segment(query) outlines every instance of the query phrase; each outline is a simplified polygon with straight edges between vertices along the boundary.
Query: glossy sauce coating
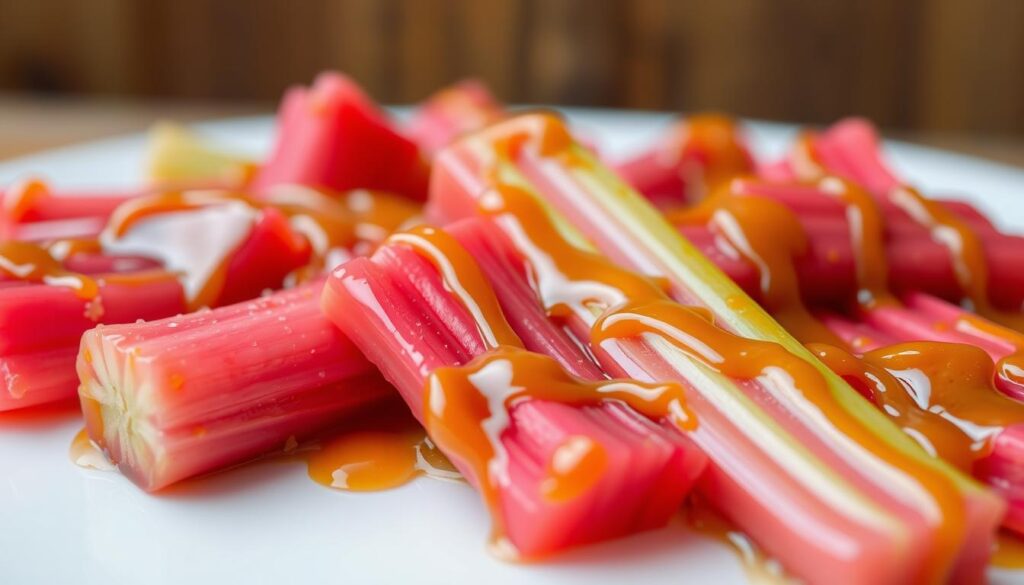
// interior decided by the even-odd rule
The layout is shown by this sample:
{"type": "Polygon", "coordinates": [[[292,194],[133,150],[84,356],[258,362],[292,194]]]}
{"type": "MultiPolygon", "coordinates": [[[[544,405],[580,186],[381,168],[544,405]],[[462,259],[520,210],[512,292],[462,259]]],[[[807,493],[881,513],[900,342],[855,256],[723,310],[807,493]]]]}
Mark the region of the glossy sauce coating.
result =
{"type": "Polygon", "coordinates": [[[695,194],[694,200],[701,200],[735,177],[748,175],[754,172],[754,163],[741,138],[738,125],[732,117],[716,113],[706,113],[688,117],[681,125],[678,132],[673,134],[664,155],[671,160],[682,161],[689,157],[695,158],[694,163],[679,169],[681,176],[689,191],[695,194]]]}
{"type": "Polygon", "coordinates": [[[816,344],[808,346],[822,361],[860,390],[927,451],[951,463],[966,473],[971,473],[974,463],[990,454],[996,437],[1008,425],[1024,422],[1024,405],[1001,394],[992,385],[992,361],[985,352],[973,346],[935,342],[911,342],[886,347],[869,352],[858,358],[839,348],[816,344]]]}
{"type": "Polygon", "coordinates": [[[79,298],[91,300],[95,299],[99,292],[99,286],[96,280],[87,276],[65,270],[61,263],[51,255],[49,251],[41,246],[30,242],[6,241],[0,243],[0,275],[12,279],[55,286],[62,286],[72,289],[79,298]]]}
{"type": "MultiPolygon", "coordinates": [[[[519,400],[536,399],[575,405],[594,405],[609,401],[621,402],[652,418],[668,418],[684,430],[697,423],[686,406],[682,388],[674,384],[646,384],[630,381],[588,382],[572,377],[552,358],[527,351],[505,319],[492,289],[472,258],[451,236],[435,228],[424,227],[389,237],[389,244],[407,245],[433,264],[449,289],[473,317],[489,350],[464,366],[438,368],[426,379],[424,399],[424,425],[441,450],[468,469],[494,519],[493,542],[503,542],[503,520],[499,511],[501,490],[509,483],[507,464],[508,456],[501,438],[509,423],[508,411],[519,400]]],[[[587,436],[569,436],[555,451],[545,467],[546,476],[542,482],[542,495],[552,501],[570,500],[588,492],[602,478],[607,458],[604,447],[587,436]]]]}
{"type": "MultiPolygon", "coordinates": [[[[784,372],[791,386],[819,409],[837,429],[877,457],[895,468],[906,470],[932,498],[942,518],[935,555],[929,567],[929,578],[944,574],[951,560],[950,552],[959,546],[964,515],[956,489],[948,478],[919,459],[897,452],[845,409],[832,395],[826,380],[812,364],[792,354],[778,344],[739,337],[715,326],[704,314],[673,302],[655,285],[642,286],[637,275],[617,267],[598,255],[580,251],[562,238],[532,195],[517,188],[503,187],[491,191],[480,200],[483,210],[494,215],[505,215],[500,221],[514,221],[517,227],[507,229],[519,249],[525,252],[534,267],[545,266],[552,289],[567,291],[580,287],[599,287],[619,293],[604,297],[608,299],[628,299],[627,303],[609,307],[593,325],[591,341],[596,345],[606,340],[648,334],[658,335],[715,370],[738,379],[772,379],[774,371],[784,372]]],[[[561,295],[579,298],[579,293],[546,293],[544,274],[535,274],[534,279],[542,299],[548,306],[561,295]]]]}
{"type": "Polygon", "coordinates": [[[844,343],[809,313],[801,298],[798,278],[793,259],[807,252],[808,244],[807,236],[795,214],[780,203],[760,197],[734,195],[730,184],[725,184],[697,206],[668,214],[668,220],[680,225],[693,224],[704,225],[725,239],[740,254],[758,269],[762,304],[786,329],[803,342],[815,341],[839,345],[844,343]]]}
{"type": "MultiPolygon", "coordinates": [[[[916,189],[908,185],[903,185],[886,194],[887,199],[917,223],[929,231],[933,240],[943,245],[949,252],[954,272],[964,296],[963,304],[982,315],[1019,331],[1024,330],[1024,317],[1018,312],[1003,311],[991,306],[988,293],[989,269],[982,240],[976,232],[963,220],[938,201],[927,198],[916,189]]],[[[805,132],[798,140],[789,162],[797,176],[805,180],[820,180],[827,177],[827,171],[816,154],[814,148],[815,134],[805,132]]],[[[880,254],[876,258],[885,257],[880,254]]]]}
{"type": "Polygon", "coordinates": [[[373,416],[352,428],[343,431],[301,452],[301,457],[305,460],[309,477],[323,486],[350,491],[378,491],[399,487],[420,476],[457,481],[461,476],[425,433],[423,429],[407,410],[373,416]]]}

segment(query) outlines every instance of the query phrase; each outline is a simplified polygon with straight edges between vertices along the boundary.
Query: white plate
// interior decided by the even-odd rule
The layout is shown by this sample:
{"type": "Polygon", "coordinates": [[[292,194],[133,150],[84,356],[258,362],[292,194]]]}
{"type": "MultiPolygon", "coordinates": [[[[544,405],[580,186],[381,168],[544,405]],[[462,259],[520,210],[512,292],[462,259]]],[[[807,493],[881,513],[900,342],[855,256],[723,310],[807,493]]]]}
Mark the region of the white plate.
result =
{"type": "MultiPolygon", "coordinates": [[[[465,485],[422,479],[396,490],[370,494],[350,494],[329,490],[310,481],[300,463],[259,464],[202,479],[161,497],[144,494],[118,474],[79,469],[68,460],[68,446],[82,424],[72,412],[25,420],[0,417],[0,583],[65,583],[111,585],[121,583],[420,583],[623,583],[746,583],[745,574],[736,559],[723,545],[692,535],[679,526],[577,551],[542,565],[514,565],[495,560],[485,550],[488,519],[474,492],[465,485]]],[[[931,194],[953,194],[979,204],[1004,228],[1024,232],[1024,171],[926,148],[894,143],[889,148],[895,165],[931,194]]],[[[128,186],[139,182],[144,138],[133,136],[57,150],[0,164],[0,186],[32,174],[45,176],[61,187],[128,186]]],[[[600,143],[607,154],[621,155],[643,147],[669,122],[670,115],[569,109],[569,116],[600,143]]],[[[267,150],[272,120],[257,118],[210,123],[199,127],[212,138],[239,151],[259,155],[267,150]]],[[[752,124],[751,133],[759,153],[779,153],[796,129],[786,125],[752,124]]],[[[991,572],[1001,582],[1013,582],[1011,574],[991,572]]]]}

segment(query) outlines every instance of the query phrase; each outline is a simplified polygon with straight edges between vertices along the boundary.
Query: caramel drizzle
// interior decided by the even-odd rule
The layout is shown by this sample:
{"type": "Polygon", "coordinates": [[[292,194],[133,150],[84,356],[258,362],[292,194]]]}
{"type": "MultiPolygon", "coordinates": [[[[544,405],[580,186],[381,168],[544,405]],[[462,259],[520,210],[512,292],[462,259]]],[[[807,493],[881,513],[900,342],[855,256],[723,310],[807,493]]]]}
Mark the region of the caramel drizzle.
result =
{"type": "Polygon", "coordinates": [[[426,434],[420,425],[402,404],[403,412],[392,413],[385,411],[385,416],[374,416],[300,453],[306,463],[309,477],[321,485],[346,491],[377,491],[396,488],[422,476],[447,480],[458,480],[462,477],[426,434]]]}
{"type": "Polygon", "coordinates": [[[839,345],[844,343],[808,311],[801,298],[799,282],[793,259],[808,252],[808,238],[796,215],[782,204],[763,197],[735,195],[731,184],[725,184],[698,205],[691,208],[668,213],[667,218],[675,224],[703,224],[724,239],[741,255],[758,269],[762,305],[789,331],[803,342],[816,341],[839,345]]]}
{"type": "MultiPolygon", "coordinates": [[[[686,431],[697,423],[686,405],[682,388],[675,384],[647,384],[622,380],[587,382],[571,376],[552,358],[527,351],[505,318],[492,288],[469,253],[445,232],[427,226],[390,237],[387,243],[409,246],[436,268],[446,287],[474,319],[489,350],[464,366],[438,368],[426,378],[424,394],[424,426],[439,448],[468,470],[472,482],[477,486],[493,517],[493,542],[507,553],[513,549],[504,537],[504,525],[500,505],[501,490],[509,485],[509,456],[501,440],[509,424],[509,410],[519,401],[530,399],[577,405],[595,405],[610,401],[621,402],[652,418],[667,418],[686,431]]],[[[608,458],[603,446],[587,436],[569,436],[551,455],[541,484],[542,496],[552,501],[566,501],[587,493],[602,477],[608,458]]]]}
{"type": "Polygon", "coordinates": [[[29,282],[71,288],[79,298],[90,300],[96,299],[99,294],[99,283],[94,279],[84,275],[66,270],[46,249],[34,243],[17,241],[0,242],[0,273],[9,278],[29,282]]]}
{"type": "Polygon", "coordinates": [[[689,117],[682,123],[678,132],[672,135],[666,155],[668,164],[683,162],[689,155],[699,159],[695,164],[680,166],[678,171],[681,179],[688,189],[696,187],[695,196],[690,200],[701,200],[734,178],[754,173],[753,160],[743,144],[736,121],[729,116],[716,113],[706,113],[689,117]]]}
{"type": "Polygon", "coordinates": [[[289,216],[292,228],[304,235],[311,244],[313,255],[309,264],[296,275],[296,282],[303,282],[316,277],[353,256],[367,255],[392,233],[418,223],[421,207],[403,197],[383,192],[355,190],[333,195],[300,185],[282,185],[274,188],[267,194],[266,201],[289,216]]]}
{"type": "Polygon", "coordinates": [[[933,342],[913,342],[893,345],[869,352],[858,358],[838,348],[814,343],[808,348],[833,370],[861,391],[928,452],[949,462],[966,473],[971,473],[974,463],[990,454],[997,436],[1009,425],[1024,422],[1024,405],[1000,393],[992,386],[993,362],[983,350],[970,345],[933,342]]]}
{"type": "MultiPolygon", "coordinates": [[[[909,185],[903,185],[886,194],[888,201],[905,212],[918,224],[928,230],[933,240],[946,248],[950,254],[953,270],[964,296],[962,303],[969,309],[1018,331],[1024,330],[1024,317],[1018,312],[1003,311],[992,306],[988,294],[989,269],[982,240],[975,230],[939,201],[931,200],[909,185]]],[[[815,134],[805,132],[798,140],[790,159],[792,169],[797,176],[806,180],[820,180],[827,177],[828,171],[821,162],[814,150],[815,134]]],[[[872,257],[876,260],[885,257],[883,253],[872,257]]]]}
{"type": "MultiPolygon", "coordinates": [[[[440,368],[431,373],[426,383],[424,423],[430,435],[445,452],[469,468],[493,516],[495,543],[503,536],[503,522],[500,512],[500,490],[510,484],[508,467],[509,456],[501,441],[502,434],[508,426],[508,411],[520,400],[542,400],[580,406],[615,401],[625,403],[647,417],[657,418],[666,416],[682,430],[694,429],[695,419],[686,406],[682,388],[674,384],[648,384],[625,380],[587,382],[571,376],[552,358],[510,346],[500,346],[480,356],[465,366],[440,368]]],[[[547,466],[547,477],[541,482],[542,495],[551,501],[565,501],[581,496],[597,484],[604,472],[607,457],[603,447],[588,437],[573,435],[557,448],[547,466]]]]}
{"type": "Polygon", "coordinates": [[[580,250],[561,237],[538,202],[530,193],[518,188],[500,185],[481,199],[481,208],[486,214],[495,215],[534,268],[536,288],[547,306],[558,299],[543,295],[547,287],[540,277],[544,274],[562,274],[559,281],[573,286],[595,282],[622,293],[610,297],[630,299],[624,304],[609,307],[592,326],[591,344],[598,345],[607,340],[650,334],[659,336],[687,354],[729,377],[780,383],[801,394],[820,411],[842,434],[854,438],[861,447],[893,468],[905,470],[932,497],[937,509],[932,520],[941,523],[933,565],[926,569],[931,577],[944,575],[959,544],[965,519],[959,497],[949,479],[925,462],[898,452],[868,429],[835,400],[824,377],[814,366],[775,343],[742,338],[715,326],[703,313],[673,302],[655,285],[637,286],[637,275],[614,266],[601,256],[580,250]],[[543,272],[537,271],[537,266],[549,266],[543,272]]]}
{"type": "Polygon", "coordinates": [[[969,314],[965,314],[958,317],[952,324],[954,329],[971,335],[1001,343],[1008,343],[1012,348],[1012,352],[996,362],[995,369],[995,375],[1012,383],[1024,386],[1024,335],[1017,330],[1008,328],[983,318],[969,314]]]}
{"type": "Polygon", "coordinates": [[[42,180],[33,178],[22,181],[16,184],[3,194],[2,201],[3,216],[15,221],[20,220],[33,210],[36,204],[42,200],[50,197],[51,193],[48,185],[42,180]]]}

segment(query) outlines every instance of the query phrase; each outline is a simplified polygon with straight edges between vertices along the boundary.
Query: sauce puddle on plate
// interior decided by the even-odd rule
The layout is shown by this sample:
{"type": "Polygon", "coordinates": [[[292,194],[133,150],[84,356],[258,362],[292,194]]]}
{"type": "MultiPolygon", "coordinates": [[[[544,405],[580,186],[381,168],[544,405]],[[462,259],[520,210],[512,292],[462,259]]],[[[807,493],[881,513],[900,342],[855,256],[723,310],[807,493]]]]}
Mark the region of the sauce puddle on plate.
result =
{"type": "Polygon", "coordinates": [[[420,476],[451,480],[461,480],[462,476],[426,435],[419,423],[407,412],[390,412],[373,417],[320,442],[312,447],[297,454],[305,460],[309,477],[324,486],[349,491],[377,491],[395,488],[405,484],[420,476]]]}

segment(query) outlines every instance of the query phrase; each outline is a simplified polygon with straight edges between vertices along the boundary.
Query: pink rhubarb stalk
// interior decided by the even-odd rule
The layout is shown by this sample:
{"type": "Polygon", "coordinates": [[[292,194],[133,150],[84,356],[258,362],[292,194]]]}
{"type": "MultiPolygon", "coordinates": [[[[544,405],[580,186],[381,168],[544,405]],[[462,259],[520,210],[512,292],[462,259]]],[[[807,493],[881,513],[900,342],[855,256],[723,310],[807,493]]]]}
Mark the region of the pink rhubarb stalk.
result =
{"type": "MultiPolygon", "coordinates": [[[[498,487],[494,522],[502,527],[502,538],[521,556],[536,557],[576,545],[611,538],[665,524],[672,515],[703,466],[704,457],[676,437],[620,405],[602,404],[579,406],[526,398],[514,402],[507,411],[507,426],[503,426],[504,412],[491,412],[500,446],[508,455],[503,467],[508,477],[498,487]],[[588,488],[570,498],[553,498],[545,493],[551,471],[544,469],[567,445],[578,443],[582,437],[588,445],[599,445],[607,458],[588,488]]],[[[432,374],[447,367],[464,365],[495,347],[485,334],[487,327],[453,291],[465,290],[460,282],[483,282],[473,263],[461,263],[456,282],[450,272],[442,276],[433,263],[399,239],[380,248],[370,259],[355,259],[336,270],[324,290],[323,310],[366,354],[394,384],[417,417],[424,422],[428,406],[424,404],[425,385],[432,374]]],[[[529,347],[553,354],[569,372],[595,379],[602,375],[562,334],[556,333],[536,307],[518,303],[508,294],[504,307],[523,339],[512,333],[501,338],[506,347],[529,347]]],[[[484,492],[489,480],[457,452],[446,453],[469,480],[484,492]]],[[[472,297],[481,307],[497,303],[488,287],[485,294],[472,297]]]]}
{"type": "Polygon", "coordinates": [[[420,201],[426,197],[428,169],[416,144],[398,133],[387,119],[353,81],[337,73],[324,73],[319,76],[310,88],[294,87],[286,93],[278,115],[278,129],[272,154],[254,179],[253,188],[257,193],[279,184],[294,184],[337,191],[368,189],[395,192],[420,201]]]}
{"type": "Polygon", "coordinates": [[[260,455],[287,450],[362,411],[363,407],[390,396],[392,391],[360,353],[320,312],[318,300],[321,283],[313,284],[235,305],[148,322],[97,327],[84,334],[77,362],[79,393],[89,435],[127,477],[147,491],[157,490],[182,479],[229,467],[260,455]]]}

